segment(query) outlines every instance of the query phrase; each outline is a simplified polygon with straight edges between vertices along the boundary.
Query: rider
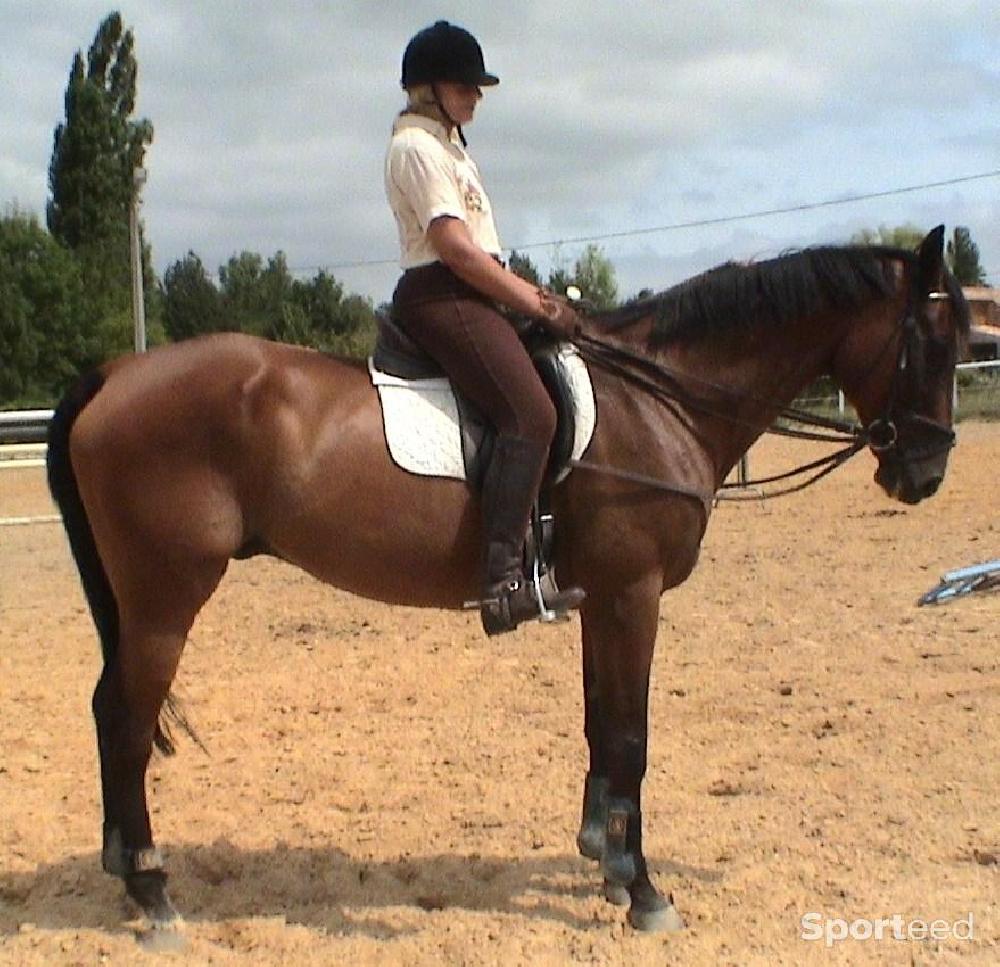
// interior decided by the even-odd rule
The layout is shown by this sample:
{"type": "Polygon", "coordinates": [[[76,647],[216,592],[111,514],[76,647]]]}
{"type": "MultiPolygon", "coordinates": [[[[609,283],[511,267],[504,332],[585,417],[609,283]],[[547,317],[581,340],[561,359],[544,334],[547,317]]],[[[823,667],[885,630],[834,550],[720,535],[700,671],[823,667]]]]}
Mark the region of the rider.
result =
{"type": "MultiPolygon", "coordinates": [[[[496,444],[483,483],[484,585],[480,608],[484,631],[494,636],[541,614],[533,585],[524,575],[523,555],[530,510],[540,487],[556,422],[555,409],[519,337],[499,306],[533,318],[561,338],[579,332],[579,317],[564,299],[533,285],[507,270],[498,258],[501,251],[490,204],[477,167],[467,152],[462,126],[471,122],[484,87],[496,85],[499,78],[486,71],[481,46],[467,30],[440,20],[412,37],[403,55],[401,84],[407,93],[407,105],[395,121],[385,163],[385,187],[399,232],[403,273],[392,298],[395,322],[442,366],[458,390],[476,404],[497,430],[496,444]]],[[[560,615],[579,606],[585,593],[577,587],[551,593],[544,606],[560,615]]]]}

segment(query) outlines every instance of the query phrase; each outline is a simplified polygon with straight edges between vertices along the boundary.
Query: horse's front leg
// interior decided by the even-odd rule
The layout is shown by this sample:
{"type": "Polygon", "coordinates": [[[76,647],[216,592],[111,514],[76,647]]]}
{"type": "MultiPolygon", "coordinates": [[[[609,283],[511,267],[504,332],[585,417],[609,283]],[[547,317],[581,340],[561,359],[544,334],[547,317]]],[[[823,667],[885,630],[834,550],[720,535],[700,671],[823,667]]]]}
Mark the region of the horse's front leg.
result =
{"type": "Polygon", "coordinates": [[[582,854],[600,860],[608,900],[630,904],[628,919],[635,928],[648,931],[681,929],[683,924],[670,899],[661,895],[651,883],[642,847],[641,786],[646,770],[649,678],[657,628],[660,582],[651,578],[615,594],[589,596],[582,609],[584,647],[585,730],[590,748],[590,767],[585,788],[583,817],[578,842],[582,854]]]}

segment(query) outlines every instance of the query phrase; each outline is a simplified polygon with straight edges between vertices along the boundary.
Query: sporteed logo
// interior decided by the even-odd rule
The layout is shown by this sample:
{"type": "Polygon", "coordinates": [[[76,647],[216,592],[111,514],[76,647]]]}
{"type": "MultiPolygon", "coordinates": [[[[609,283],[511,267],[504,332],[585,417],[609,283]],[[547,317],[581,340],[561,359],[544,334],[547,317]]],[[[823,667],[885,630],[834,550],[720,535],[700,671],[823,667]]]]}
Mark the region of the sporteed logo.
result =
{"type": "Polygon", "coordinates": [[[974,939],[974,919],[971,911],[965,918],[953,921],[942,919],[927,920],[921,919],[905,920],[901,914],[894,914],[888,917],[870,919],[860,918],[849,921],[838,917],[828,917],[818,912],[810,912],[801,917],[801,939],[808,941],[824,940],[826,948],[847,940],[859,941],[884,940],[911,941],[941,941],[951,939],[970,941],[974,939]]]}

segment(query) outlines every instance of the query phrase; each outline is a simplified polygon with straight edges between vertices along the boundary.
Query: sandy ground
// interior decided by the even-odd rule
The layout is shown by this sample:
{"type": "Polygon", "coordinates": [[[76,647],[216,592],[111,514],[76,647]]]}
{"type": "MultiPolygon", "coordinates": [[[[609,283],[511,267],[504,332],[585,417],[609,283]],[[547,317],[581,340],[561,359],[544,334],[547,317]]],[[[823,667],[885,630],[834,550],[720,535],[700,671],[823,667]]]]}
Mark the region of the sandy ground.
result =
{"type": "MultiPolygon", "coordinates": [[[[273,560],[237,562],[195,626],[177,684],[209,754],[185,740],[176,759],[153,761],[150,785],[155,828],[168,860],[174,899],[187,917],[188,963],[391,964],[735,964],[1000,963],[1000,757],[999,594],[981,594],[938,608],[916,608],[915,599],[947,569],[1000,557],[1000,425],[963,425],[949,478],[937,498],[913,509],[890,503],[870,481],[874,463],[866,455],[804,494],[765,504],[724,505],[715,512],[695,576],[663,600],[651,704],[651,743],[644,803],[647,854],[658,885],[673,893],[690,929],[670,936],[639,936],[599,896],[597,870],[574,851],[585,759],[577,623],[486,640],[475,616],[391,608],[350,597],[273,560]],[[836,932],[835,918],[966,921],[973,915],[974,939],[917,940],[846,940],[831,946],[802,939],[802,918],[810,912],[836,932]]],[[[14,964],[153,963],[134,941],[135,916],[118,882],[100,872],[98,788],[89,699],[100,659],[61,528],[38,524],[0,529],[0,962],[14,964]]],[[[40,469],[0,472],[0,516],[51,513],[40,469]]],[[[757,473],[813,455],[808,445],[770,440],[753,451],[752,468],[757,473]]]]}

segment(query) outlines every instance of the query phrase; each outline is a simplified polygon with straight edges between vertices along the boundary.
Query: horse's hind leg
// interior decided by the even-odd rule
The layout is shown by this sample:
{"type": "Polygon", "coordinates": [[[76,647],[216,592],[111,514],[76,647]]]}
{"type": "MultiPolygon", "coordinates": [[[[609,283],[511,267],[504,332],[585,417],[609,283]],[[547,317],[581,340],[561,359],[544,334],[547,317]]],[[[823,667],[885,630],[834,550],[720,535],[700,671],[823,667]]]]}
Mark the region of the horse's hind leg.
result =
{"type": "Polygon", "coordinates": [[[154,924],[164,925],[177,919],[166,892],[166,877],[159,851],[154,848],[145,790],[145,777],[161,706],[166,697],[183,647],[183,638],[163,638],[125,633],[121,636],[122,657],[105,667],[94,693],[93,706],[97,731],[105,814],[102,859],[105,870],[123,878],[128,893],[154,924]],[[155,660],[143,668],[145,661],[155,655],[155,660]]]}
{"type": "Polygon", "coordinates": [[[128,895],[139,905],[154,927],[169,927],[179,919],[167,893],[164,863],[154,844],[147,803],[145,777],[157,730],[161,707],[167,698],[193,618],[222,576],[224,565],[205,569],[194,565],[182,580],[161,574],[148,593],[124,593],[120,600],[120,632],[115,652],[104,668],[94,693],[93,706],[97,731],[105,815],[102,859],[105,871],[123,877],[128,895]]]}

